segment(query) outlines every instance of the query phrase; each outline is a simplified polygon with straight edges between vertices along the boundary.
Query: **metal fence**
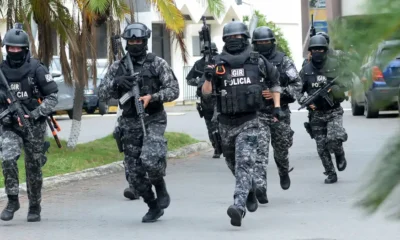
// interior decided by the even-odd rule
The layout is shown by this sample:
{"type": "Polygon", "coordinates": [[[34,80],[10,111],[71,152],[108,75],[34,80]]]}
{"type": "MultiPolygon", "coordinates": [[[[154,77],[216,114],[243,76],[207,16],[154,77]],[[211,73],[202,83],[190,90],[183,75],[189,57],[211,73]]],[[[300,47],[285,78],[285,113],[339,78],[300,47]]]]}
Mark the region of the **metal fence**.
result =
{"type": "Polygon", "coordinates": [[[196,87],[188,85],[186,79],[186,77],[190,70],[191,70],[192,66],[184,66],[183,69],[183,85],[181,89],[182,89],[183,99],[184,104],[186,100],[187,101],[195,101],[197,97],[196,96],[196,87]]]}

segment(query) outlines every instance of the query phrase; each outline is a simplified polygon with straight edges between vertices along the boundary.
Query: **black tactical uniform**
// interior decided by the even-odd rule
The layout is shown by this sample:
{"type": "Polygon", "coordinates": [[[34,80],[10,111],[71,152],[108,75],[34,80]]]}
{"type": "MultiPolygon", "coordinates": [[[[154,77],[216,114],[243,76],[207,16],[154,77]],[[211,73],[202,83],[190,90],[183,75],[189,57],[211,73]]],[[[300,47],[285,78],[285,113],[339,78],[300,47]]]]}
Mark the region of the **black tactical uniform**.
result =
{"type": "MultiPolygon", "coordinates": [[[[202,77],[205,65],[205,57],[203,57],[197,61],[196,61],[194,65],[188,74],[186,78],[188,85],[197,87],[196,95],[200,98],[200,102],[196,103],[197,109],[200,115],[200,117],[204,117],[208,132],[210,142],[214,148],[214,153],[213,158],[219,158],[221,154],[216,146],[217,146],[218,136],[214,140],[213,133],[218,135],[218,123],[211,121],[214,114],[215,99],[212,98],[208,99],[203,99],[201,92],[201,88],[204,82],[204,78],[202,81],[202,77]]],[[[218,50],[215,43],[211,43],[212,51],[212,56],[218,55],[218,50]]],[[[201,53],[208,54],[209,50],[205,48],[204,43],[202,46],[201,53]]]]}
{"type": "MultiPolygon", "coordinates": [[[[25,162],[27,189],[29,201],[29,210],[27,218],[28,222],[36,222],[41,220],[41,191],[43,178],[41,169],[44,163],[45,157],[43,151],[46,134],[46,119],[48,115],[52,113],[58,102],[58,86],[53,80],[52,76],[44,65],[37,59],[31,58],[29,50],[29,42],[28,35],[20,28],[15,28],[8,31],[4,38],[3,43],[6,47],[7,53],[6,61],[1,63],[0,68],[4,75],[8,84],[21,104],[26,107],[25,112],[32,126],[32,135],[25,129],[20,127],[18,121],[18,117],[12,114],[8,114],[1,119],[2,131],[2,166],[4,178],[6,195],[8,195],[8,203],[6,207],[2,212],[0,218],[5,221],[12,220],[16,211],[20,208],[18,197],[19,191],[19,184],[17,160],[19,159],[22,145],[25,153],[25,162]],[[37,101],[42,98],[41,104],[37,101]]],[[[6,100],[5,87],[1,85],[0,90],[0,112],[5,111],[9,106],[6,100]]]]}
{"type": "Polygon", "coordinates": [[[112,98],[120,99],[137,84],[142,99],[150,99],[147,106],[145,105],[145,116],[144,121],[146,136],[144,134],[140,117],[135,106],[135,95],[119,107],[124,111],[118,121],[119,130],[125,156],[124,161],[129,171],[128,181],[148,205],[149,210],[142,220],[144,222],[154,222],[164,214],[164,209],[170,205],[170,197],[167,191],[164,177],[166,173],[167,161],[166,157],[167,151],[167,141],[164,136],[167,123],[167,117],[163,103],[173,101],[179,97],[179,84],[172,70],[166,61],[152,53],[147,53],[147,42],[152,32],[143,23],[134,23],[127,26],[121,36],[127,41],[126,49],[128,53],[119,61],[113,63],[99,87],[99,96],[102,101],[106,101],[112,98]],[[151,187],[155,187],[157,199],[151,187]],[[133,70],[129,69],[132,62],[133,70]]]}
{"type": "Polygon", "coordinates": [[[290,187],[289,168],[289,149],[293,143],[293,136],[294,132],[289,125],[291,124],[289,104],[295,101],[302,87],[301,80],[297,70],[292,60],[282,52],[278,51],[274,34],[270,28],[264,26],[254,29],[252,41],[254,48],[257,51],[277,68],[280,74],[280,82],[282,90],[281,97],[281,107],[286,116],[279,121],[275,122],[272,115],[274,105],[272,99],[264,99],[265,103],[260,112],[260,123],[261,133],[259,141],[259,155],[260,159],[256,162],[256,166],[254,172],[258,175],[257,182],[258,186],[257,197],[260,203],[267,203],[266,191],[267,187],[267,173],[266,169],[268,162],[270,139],[274,150],[274,158],[278,168],[281,187],[285,190],[290,187]]]}
{"type": "MultiPolygon", "coordinates": [[[[210,86],[209,81],[212,81],[212,89],[216,92],[219,128],[222,141],[222,149],[227,165],[234,175],[236,179],[236,185],[234,195],[234,204],[229,207],[227,213],[231,219],[232,226],[241,226],[241,222],[246,210],[253,212],[258,208],[258,204],[255,194],[256,184],[252,174],[257,155],[259,129],[258,112],[262,103],[262,97],[261,95],[263,82],[268,85],[272,92],[280,92],[279,79],[279,74],[273,65],[263,60],[257,52],[252,52],[250,44],[248,40],[250,36],[246,25],[240,22],[234,21],[224,26],[223,31],[223,40],[225,43],[222,53],[215,57],[215,65],[207,65],[205,69],[205,78],[208,83],[204,83],[203,88],[203,94],[204,98],[211,98],[211,93],[207,92],[210,86]]],[[[281,112],[280,108],[274,109],[274,115],[278,116],[281,112]]]]}
{"type": "MultiPolygon", "coordinates": [[[[335,50],[331,47],[329,46],[330,42],[330,38],[328,34],[324,32],[319,32],[315,34],[321,36],[322,36],[326,39],[328,46],[328,51],[327,53],[329,57],[335,58],[339,58],[344,56],[344,52],[340,50],[335,50]]],[[[305,59],[302,65],[302,67],[303,67],[310,62],[308,59],[305,59]]]]}
{"type": "Polygon", "coordinates": [[[345,100],[345,92],[351,89],[352,83],[351,79],[341,67],[337,59],[328,56],[328,43],[324,37],[318,35],[311,38],[309,48],[309,50],[312,54],[312,61],[303,68],[300,73],[303,82],[302,93],[299,97],[300,105],[306,98],[303,94],[311,95],[330,81],[339,76],[340,77],[331,88],[330,97],[333,101],[333,106],[329,105],[327,100],[321,97],[317,98],[314,102],[315,109],[313,111],[311,106],[308,107],[309,111],[310,125],[308,130],[316,141],[318,153],[320,157],[325,170],[324,174],[328,176],[324,182],[328,184],[337,182],[337,175],[331,157],[332,152],[335,156],[338,170],[343,171],[346,167],[346,161],[343,146],[343,142],[347,141],[348,136],[343,126],[343,109],[339,104],[345,100]]]}

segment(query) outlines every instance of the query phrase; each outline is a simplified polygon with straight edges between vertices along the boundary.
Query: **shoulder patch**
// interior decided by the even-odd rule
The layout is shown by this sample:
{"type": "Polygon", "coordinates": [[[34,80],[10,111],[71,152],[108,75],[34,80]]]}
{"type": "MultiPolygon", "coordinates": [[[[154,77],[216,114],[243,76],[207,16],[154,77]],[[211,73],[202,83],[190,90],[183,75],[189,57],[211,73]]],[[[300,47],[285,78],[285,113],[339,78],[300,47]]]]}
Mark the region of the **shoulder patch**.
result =
{"type": "Polygon", "coordinates": [[[47,82],[49,82],[53,81],[52,75],[50,74],[45,74],[45,78],[47,82]]]}

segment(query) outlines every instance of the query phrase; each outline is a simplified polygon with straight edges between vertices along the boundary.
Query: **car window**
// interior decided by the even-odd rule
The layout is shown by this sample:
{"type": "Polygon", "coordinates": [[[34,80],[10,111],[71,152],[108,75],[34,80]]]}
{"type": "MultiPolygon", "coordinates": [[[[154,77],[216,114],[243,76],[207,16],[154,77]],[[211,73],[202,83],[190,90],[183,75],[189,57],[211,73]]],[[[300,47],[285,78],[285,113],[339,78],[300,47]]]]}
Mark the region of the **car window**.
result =
{"type": "Polygon", "coordinates": [[[384,64],[385,64],[393,60],[398,56],[399,52],[399,47],[392,47],[390,48],[385,48],[380,52],[379,57],[380,61],[384,64]]]}

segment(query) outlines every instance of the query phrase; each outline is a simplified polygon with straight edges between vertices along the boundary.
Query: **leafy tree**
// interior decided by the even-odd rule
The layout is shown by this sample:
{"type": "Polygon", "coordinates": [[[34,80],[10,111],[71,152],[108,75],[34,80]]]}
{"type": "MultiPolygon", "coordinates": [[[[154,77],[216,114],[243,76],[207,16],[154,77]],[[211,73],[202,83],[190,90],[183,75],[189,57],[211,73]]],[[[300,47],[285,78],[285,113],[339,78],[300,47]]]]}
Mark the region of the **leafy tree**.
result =
{"type": "MultiPolygon", "coordinates": [[[[291,49],[290,51],[289,45],[283,34],[281,30],[275,23],[271,21],[267,21],[266,16],[262,14],[258,11],[256,9],[255,14],[258,18],[258,20],[257,27],[264,26],[266,26],[270,28],[274,33],[276,39],[277,45],[278,50],[284,52],[288,57],[292,58],[291,49]]],[[[248,16],[244,16],[243,18],[243,22],[247,22],[249,21],[249,17],[248,16]]]]}
{"type": "MultiPolygon", "coordinates": [[[[378,1],[372,0],[367,0],[366,8],[367,14],[360,16],[355,16],[342,18],[330,23],[330,27],[334,30],[331,35],[336,46],[345,50],[352,44],[358,52],[362,59],[377,48],[378,44],[385,40],[392,39],[400,39],[399,32],[400,34],[400,1],[396,0],[382,0],[378,1]]],[[[375,164],[370,168],[370,172],[367,173],[368,179],[362,186],[362,191],[363,196],[357,205],[365,210],[370,214],[374,213],[384,205],[389,207],[392,217],[400,218],[399,196],[393,196],[393,192],[400,184],[400,131],[397,131],[384,147],[375,164]],[[395,201],[393,205],[386,205],[390,198],[395,201]]],[[[400,49],[393,49],[392,54],[385,62],[388,62],[400,53],[400,49]]]]}

